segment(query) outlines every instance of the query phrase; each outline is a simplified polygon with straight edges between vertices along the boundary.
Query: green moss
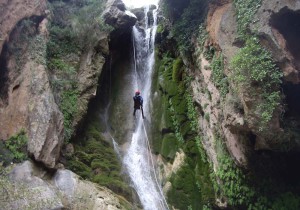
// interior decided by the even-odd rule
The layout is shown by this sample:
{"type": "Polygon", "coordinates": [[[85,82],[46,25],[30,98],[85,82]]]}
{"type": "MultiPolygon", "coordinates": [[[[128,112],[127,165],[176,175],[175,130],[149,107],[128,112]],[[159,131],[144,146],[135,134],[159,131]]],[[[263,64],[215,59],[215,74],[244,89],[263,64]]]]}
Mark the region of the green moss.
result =
{"type": "Polygon", "coordinates": [[[60,104],[60,108],[63,114],[64,118],[64,129],[65,141],[68,142],[71,138],[74,131],[73,122],[73,120],[78,111],[78,101],[79,93],[76,87],[71,88],[73,89],[63,91],[62,94],[62,99],[60,104]]]}
{"type": "Polygon", "coordinates": [[[174,60],[173,64],[172,79],[173,81],[177,83],[181,81],[182,79],[182,74],[183,62],[181,58],[176,58],[178,59],[174,60]]]}
{"type": "Polygon", "coordinates": [[[175,111],[178,116],[181,115],[185,115],[187,112],[187,104],[185,99],[184,101],[184,97],[183,94],[178,94],[173,97],[172,98],[172,102],[174,106],[175,111]]]}
{"type": "Polygon", "coordinates": [[[205,206],[210,206],[210,202],[214,199],[214,192],[210,178],[209,164],[202,160],[206,157],[201,142],[196,139],[196,132],[198,129],[198,115],[192,96],[188,93],[187,88],[190,84],[191,78],[188,78],[184,72],[180,73],[180,78],[174,82],[175,74],[173,70],[175,62],[179,62],[175,65],[181,65],[179,61],[175,61],[166,54],[164,56],[162,61],[157,60],[159,64],[156,69],[160,71],[160,75],[162,75],[160,83],[166,84],[168,85],[173,83],[176,88],[176,92],[165,91],[165,87],[161,88],[163,95],[163,106],[156,104],[159,107],[169,108],[163,111],[166,121],[171,121],[170,133],[164,135],[159,152],[165,158],[169,160],[173,160],[175,153],[178,149],[183,149],[187,157],[185,165],[175,174],[173,174],[169,181],[172,183],[172,188],[168,193],[168,203],[179,209],[186,209],[189,205],[193,209],[201,209],[205,206]],[[166,101],[168,102],[166,107],[166,101]],[[199,148],[201,148],[201,154],[199,148]]]}
{"type": "Polygon", "coordinates": [[[78,160],[71,160],[69,161],[68,162],[68,168],[73,171],[77,174],[83,178],[88,179],[90,179],[92,176],[92,171],[90,167],[82,162],[78,160]]]}
{"type": "Polygon", "coordinates": [[[75,149],[75,153],[69,158],[67,163],[67,167],[76,173],[84,178],[99,184],[107,187],[115,192],[125,196],[128,200],[132,200],[131,195],[130,187],[122,180],[121,171],[121,165],[115,152],[110,144],[104,140],[101,134],[99,124],[99,120],[96,115],[93,115],[88,117],[89,120],[85,127],[83,135],[78,139],[76,140],[75,149]]]}
{"type": "Polygon", "coordinates": [[[91,155],[86,153],[82,151],[77,151],[75,154],[75,155],[78,159],[85,164],[89,165],[90,164],[92,159],[91,155]]]}
{"type": "Polygon", "coordinates": [[[131,191],[128,185],[127,185],[121,180],[116,177],[107,177],[109,176],[99,174],[99,175],[94,176],[93,180],[92,181],[101,185],[107,187],[112,190],[116,193],[118,194],[122,194],[126,196],[127,197],[131,195],[131,191]]]}
{"type": "Polygon", "coordinates": [[[187,164],[186,164],[175,174],[173,174],[170,180],[172,187],[170,191],[167,192],[168,200],[175,208],[180,209],[186,209],[187,206],[191,205],[193,209],[200,209],[201,203],[200,192],[196,185],[195,184],[196,180],[195,179],[195,175],[193,169],[187,164]]]}
{"type": "Polygon", "coordinates": [[[164,158],[169,159],[174,159],[176,153],[178,149],[178,142],[175,135],[172,133],[165,135],[162,141],[162,145],[160,153],[162,154],[164,158]]]}
{"type": "Polygon", "coordinates": [[[162,24],[158,24],[156,33],[159,34],[163,32],[164,30],[164,28],[162,24]]]}
{"type": "Polygon", "coordinates": [[[189,136],[195,133],[193,132],[195,131],[192,131],[191,127],[191,123],[190,121],[186,121],[182,123],[180,129],[181,134],[183,135],[184,139],[187,139],[188,137],[189,136]]]}

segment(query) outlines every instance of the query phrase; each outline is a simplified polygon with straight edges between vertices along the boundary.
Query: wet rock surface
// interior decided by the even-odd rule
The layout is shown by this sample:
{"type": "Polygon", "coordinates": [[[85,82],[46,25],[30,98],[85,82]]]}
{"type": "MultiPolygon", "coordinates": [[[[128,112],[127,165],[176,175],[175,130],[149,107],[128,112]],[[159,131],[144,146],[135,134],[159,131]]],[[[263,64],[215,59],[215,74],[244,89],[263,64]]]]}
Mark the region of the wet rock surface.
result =
{"type": "Polygon", "coordinates": [[[119,29],[121,28],[125,29],[130,27],[134,25],[137,19],[137,18],[134,14],[127,10],[124,4],[121,0],[109,0],[106,5],[106,9],[103,13],[103,17],[104,17],[106,23],[114,27],[119,29]]]}

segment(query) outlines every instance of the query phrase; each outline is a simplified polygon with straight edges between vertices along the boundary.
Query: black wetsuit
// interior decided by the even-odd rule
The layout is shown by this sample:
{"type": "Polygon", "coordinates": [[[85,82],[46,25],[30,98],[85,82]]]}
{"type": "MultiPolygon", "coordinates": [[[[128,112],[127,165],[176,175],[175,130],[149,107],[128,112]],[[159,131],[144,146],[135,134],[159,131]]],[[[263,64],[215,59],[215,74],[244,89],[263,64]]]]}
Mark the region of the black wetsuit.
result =
{"type": "Polygon", "coordinates": [[[134,110],[133,114],[135,117],[135,113],[137,109],[141,109],[143,118],[144,118],[143,107],[143,99],[140,95],[136,95],[133,97],[134,103],[134,110]]]}

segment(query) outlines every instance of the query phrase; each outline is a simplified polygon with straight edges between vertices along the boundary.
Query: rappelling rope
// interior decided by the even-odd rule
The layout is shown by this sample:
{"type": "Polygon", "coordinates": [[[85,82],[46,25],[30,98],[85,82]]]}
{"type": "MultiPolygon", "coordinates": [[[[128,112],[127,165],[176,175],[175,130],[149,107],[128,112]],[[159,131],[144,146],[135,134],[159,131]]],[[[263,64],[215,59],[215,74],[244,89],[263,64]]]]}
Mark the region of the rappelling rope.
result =
{"type": "MultiPolygon", "coordinates": [[[[157,178],[155,169],[154,165],[154,161],[153,160],[151,150],[152,152],[148,137],[144,122],[145,121],[142,121],[145,134],[147,143],[148,144],[148,148],[151,161],[152,165],[152,166],[154,173],[155,180],[157,185],[159,186],[158,178],[157,178]]],[[[158,187],[163,199],[164,203],[165,203],[168,210],[169,210],[168,206],[163,193],[161,187],[158,187]]]]}
{"type": "MultiPolygon", "coordinates": [[[[142,119],[142,123],[146,139],[148,152],[149,153],[148,160],[151,164],[150,164],[152,168],[154,174],[155,180],[156,183],[159,189],[159,191],[163,199],[163,203],[162,205],[160,201],[160,204],[162,208],[166,208],[165,207],[169,210],[169,208],[168,206],[165,198],[159,183],[158,180],[156,173],[155,166],[154,168],[154,163],[151,151],[152,151],[151,148],[149,141],[149,140],[146,128],[143,120],[142,119]],[[150,158],[150,162],[149,160],[150,158]]],[[[134,67],[135,69],[136,85],[139,90],[138,80],[137,65],[136,59],[135,44],[134,36],[132,36],[133,40],[133,44],[134,60],[134,67]]]]}

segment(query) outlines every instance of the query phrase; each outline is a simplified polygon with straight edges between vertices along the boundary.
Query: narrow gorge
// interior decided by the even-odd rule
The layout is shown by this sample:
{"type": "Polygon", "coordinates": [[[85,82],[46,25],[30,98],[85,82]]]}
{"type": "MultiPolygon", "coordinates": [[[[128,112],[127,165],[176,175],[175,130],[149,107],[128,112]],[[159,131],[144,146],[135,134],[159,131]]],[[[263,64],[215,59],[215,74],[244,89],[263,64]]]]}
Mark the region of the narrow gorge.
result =
{"type": "Polygon", "coordinates": [[[216,210],[220,209],[249,210],[300,210],[300,170],[298,166],[300,159],[300,60],[300,0],[155,0],[151,1],[113,0],[0,0],[0,209],[22,210],[26,209],[115,210],[119,209],[136,210],[216,210]],[[134,117],[133,96],[138,89],[141,93],[143,101],[144,120],[139,109],[134,117]]]}

